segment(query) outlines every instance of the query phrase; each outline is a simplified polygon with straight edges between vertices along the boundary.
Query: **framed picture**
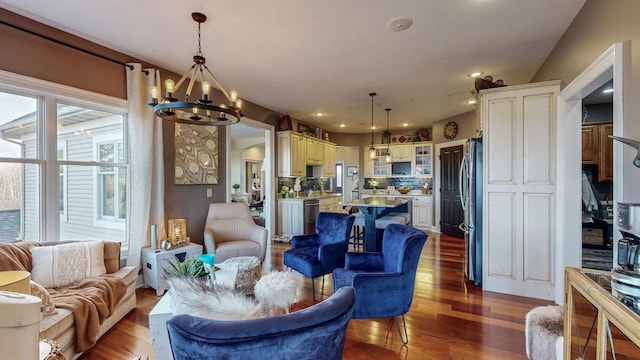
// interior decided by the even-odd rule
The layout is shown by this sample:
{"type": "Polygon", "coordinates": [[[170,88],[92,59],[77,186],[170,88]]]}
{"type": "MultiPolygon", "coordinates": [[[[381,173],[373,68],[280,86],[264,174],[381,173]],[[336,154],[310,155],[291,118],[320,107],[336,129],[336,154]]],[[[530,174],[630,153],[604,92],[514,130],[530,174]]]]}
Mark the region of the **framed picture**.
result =
{"type": "Polygon", "coordinates": [[[306,133],[313,134],[312,128],[304,124],[300,123],[298,123],[298,133],[306,133]]]}
{"type": "Polygon", "coordinates": [[[357,175],[358,171],[356,170],[359,169],[355,166],[348,166],[347,169],[347,176],[352,176],[357,175]]]}

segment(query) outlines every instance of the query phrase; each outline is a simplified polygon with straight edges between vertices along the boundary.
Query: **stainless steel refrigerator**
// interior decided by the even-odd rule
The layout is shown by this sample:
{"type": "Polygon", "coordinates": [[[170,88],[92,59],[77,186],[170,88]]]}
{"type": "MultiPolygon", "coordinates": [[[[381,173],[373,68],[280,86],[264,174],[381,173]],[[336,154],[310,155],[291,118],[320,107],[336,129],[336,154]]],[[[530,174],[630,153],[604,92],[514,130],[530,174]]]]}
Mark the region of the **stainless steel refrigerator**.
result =
{"type": "Polygon", "coordinates": [[[483,153],[482,138],[468,139],[464,146],[464,153],[460,171],[460,197],[464,213],[464,222],[458,227],[465,232],[465,257],[464,265],[465,275],[478,286],[481,286],[482,280],[482,229],[483,183],[482,175],[483,153]]]}

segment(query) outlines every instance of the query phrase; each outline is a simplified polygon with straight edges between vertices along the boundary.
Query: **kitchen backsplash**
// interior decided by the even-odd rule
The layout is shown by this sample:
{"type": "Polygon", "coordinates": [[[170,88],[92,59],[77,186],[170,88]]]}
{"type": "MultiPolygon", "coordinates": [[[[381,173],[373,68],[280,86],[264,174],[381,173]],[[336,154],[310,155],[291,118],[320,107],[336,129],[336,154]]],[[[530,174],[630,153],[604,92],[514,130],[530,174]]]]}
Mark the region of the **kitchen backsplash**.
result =
{"type": "MultiPolygon", "coordinates": [[[[391,177],[389,178],[365,178],[364,183],[359,187],[362,189],[372,189],[371,181],[377,181],[378,183],[377,189],[385,189],[389,186],[394,186],[397,188],[407,186],[413,190],[418,190],[423,188],[426,184],[432,190],[432,179],[404,177],[399,177],[395,178],[391,177]]],[[[316,191],[330,191],[330,179],[326,178],[310,178],[300,177],[300,190],[303,194],[308,192],[309,190],[316,191]]],[[[277,191],[280,192],[285,185],[289,189],[293,190],[296,182],[296,178],[280,177],[282,178],[278,178],[277,191]]]]}
{"type": "Polygon", "coordinates": [[[389,178],[366,178],[361,188],[366,189],[373,189],[372,182],[373,181],[377,182],[377,189],[385,189],[389,186],[393,186],[396,188],[408,186],[410,189],[415,190],[422,189],[426,184],[431,190],[432,186],[432,179],[418,178],[405,177],[401,177],[395,178],[391,177],[389,178]]]}

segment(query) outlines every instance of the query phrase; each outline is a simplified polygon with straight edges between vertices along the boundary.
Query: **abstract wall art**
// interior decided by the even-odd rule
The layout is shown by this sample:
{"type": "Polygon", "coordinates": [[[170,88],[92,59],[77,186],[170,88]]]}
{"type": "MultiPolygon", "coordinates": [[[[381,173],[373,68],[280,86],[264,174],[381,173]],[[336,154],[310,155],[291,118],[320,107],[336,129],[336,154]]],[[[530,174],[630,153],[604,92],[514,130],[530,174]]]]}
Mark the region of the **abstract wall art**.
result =
{"type": "Polygon", "coordinates": [[[175,185],[198,184],[218,184],[218,130],[217,126],[205,126],[176,123],[174,140],[175,150],[175,185]]]}

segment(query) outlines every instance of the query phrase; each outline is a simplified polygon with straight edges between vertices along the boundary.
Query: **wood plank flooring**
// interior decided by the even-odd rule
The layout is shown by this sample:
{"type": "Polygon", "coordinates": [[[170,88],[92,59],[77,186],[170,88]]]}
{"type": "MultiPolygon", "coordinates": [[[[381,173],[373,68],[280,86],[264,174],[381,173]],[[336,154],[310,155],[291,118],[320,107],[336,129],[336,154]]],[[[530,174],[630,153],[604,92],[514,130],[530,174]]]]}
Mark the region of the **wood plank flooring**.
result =
{"type": "MultiPolygon", "coordinates": [[[[372,359],[402,359],[406,360],[445,359],[525,359],[524,315],[533,307],[552,303],[546,301],[483,291],[464,279],[463,266],[464,245],[462,240],[444,235],[431,234],[422,252],[417,274],[414,298],[411,309],[406,316],[409,344],[403,347],[393,321],[389,319],[364,319],[352,320],[349,325],[345,345],[344,360],[372,359]]],[[[159,299],[152,289],[139,288],[137,292],[137,307],[100,339],[97,345],[83,355],[82,360],[154,359],[148,324],[148,314],[159,299]]],[[[273,242],[264,265],[265,272],[272,269],[283,270],[282,253],[289,245],[273,242]]],[[[324,288],[320,279],[316,280],[316,299],[324,299],[332,294],[331,276],[326,276],[324,288]]],[[[303,292],[299,294],[300,301],[311,301],[311,282],[306,278],[303,292]]]]}

